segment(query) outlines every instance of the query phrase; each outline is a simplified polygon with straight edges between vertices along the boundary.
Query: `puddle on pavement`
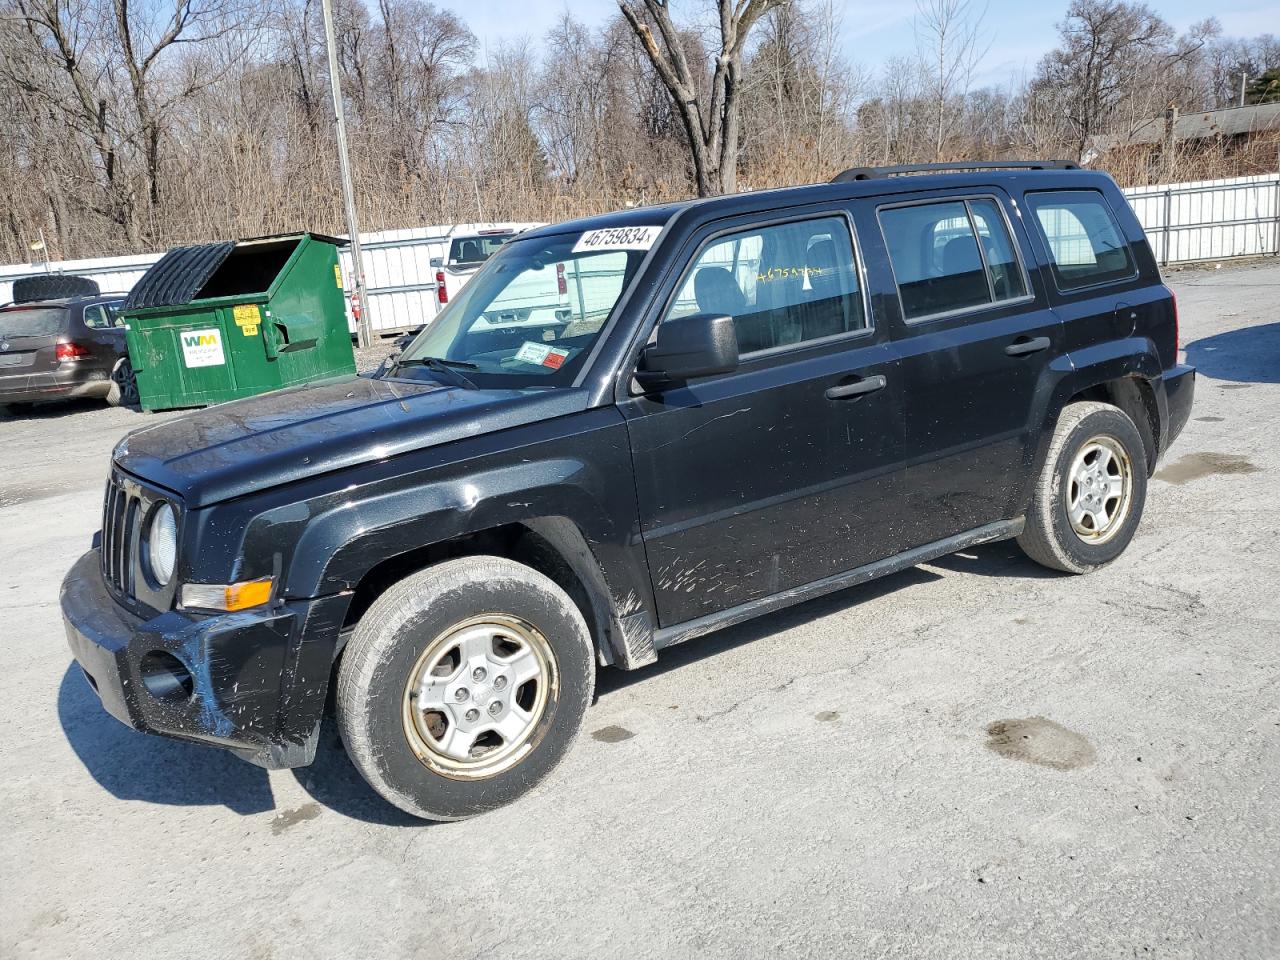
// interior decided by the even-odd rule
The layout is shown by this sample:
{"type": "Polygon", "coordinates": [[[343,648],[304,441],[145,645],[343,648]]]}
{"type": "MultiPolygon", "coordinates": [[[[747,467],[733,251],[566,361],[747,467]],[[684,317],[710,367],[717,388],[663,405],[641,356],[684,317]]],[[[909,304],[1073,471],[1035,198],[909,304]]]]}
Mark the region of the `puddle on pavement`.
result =
{"type": "Polygon", "coordinates": [[[592,732],[592,738],[599,742],[608,743],[617,743],[630,739],[636,735],[633,732],[623,727],[615,725],[611,725],[592,732]]]}
{"type": "Polygon", "coordinates": [[[1225,418],[1214,416],[1195,417],[1196,422],[1213,423],[1223,422],[1225,418]]]}
{"type": "Polygon", "coordinates": [[[825,711],[820,711],[815,714],[815,719],[824,722],[831,722],[837,720],[840,715],[838,711],[824,710],[825,711]]]}
{"type": "Polygon", "coordinates": [[[1008,759],[1019,760],[1060,770],[1072,770],[1092,764],[1096,758],[1094,748],[1085,737],[1043,717],[995,721],[987,727],[987,748],[1008,759]]]}
{"type": "Polygon", "coordinates": [[[1255,473],[1261,469],[1245,458],[1234,454],[1207,452],[1186,455],[1158,470],[1154,475],[1155,479],[1179,485],[1208,476],[1221,475],[1235,475],[1255,473]]]}
{"type": "Polygon", "coordinates": [[[281,812],[271,821],[271,828],[273,835],[279,835],[296,824],[318,818],[322,812],[319,804],[312,802],[303,805],[295,809],[281,812]]]}

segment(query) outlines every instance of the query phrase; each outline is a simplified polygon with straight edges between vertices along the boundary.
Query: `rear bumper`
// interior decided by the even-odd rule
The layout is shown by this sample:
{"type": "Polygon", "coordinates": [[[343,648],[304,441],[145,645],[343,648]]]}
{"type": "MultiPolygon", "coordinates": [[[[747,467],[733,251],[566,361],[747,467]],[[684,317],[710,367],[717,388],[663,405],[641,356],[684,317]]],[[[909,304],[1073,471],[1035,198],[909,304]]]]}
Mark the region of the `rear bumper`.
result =
{"type": "Polygon", "coordinates": [[[136,730],[228,748],[249,762],[271,768],[302,766],[312,761],[346,597],[282,603],[262,610],[199,618],[168,611],[149,620],[135,617],[116,603],[101,578],[99,550],[87,552],[68,573],[61,588],[61,607],[70,649],[109,714],[136,730]],[[168,674],[157,667],[177,661],[181,671],[168,674]]]}
{"type": "Polygon", "coordinates": [[[1190,417],[1194,398],[1196,371],[1191,365],[1180,364],[1163,372],[1162,376],[1167,412],[1162,428],[1162,434],[1159,448],[1162,455],[1175,440],[1184,428],[1190,417]]]}
{"type": "Polygon", "coordinates": [[[96,365],[75,362],[65,363],[54,370],[22,373],[4,372],[0,367],[0,403],[37,402],[35,401],[106,396],[111,386],[110,372],[96,365]]]}

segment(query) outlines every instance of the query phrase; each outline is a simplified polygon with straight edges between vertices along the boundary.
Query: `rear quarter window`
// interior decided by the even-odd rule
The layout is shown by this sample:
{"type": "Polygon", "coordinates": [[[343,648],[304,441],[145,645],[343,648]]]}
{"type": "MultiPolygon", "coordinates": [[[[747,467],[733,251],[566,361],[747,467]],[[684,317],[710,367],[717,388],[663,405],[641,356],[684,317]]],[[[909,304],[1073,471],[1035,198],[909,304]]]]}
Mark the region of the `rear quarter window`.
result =
{"type": "Polygon", "coordinates": [[[1065,291],[1129,279],[1136,275],[1136,267],[1127,241],[1105,197],[1099,192],[1090,190],[1027,193],[1026,199],[1034,214],[1034,222],[1048,248],[1055,282],[1060,290],[1065,291]]]}

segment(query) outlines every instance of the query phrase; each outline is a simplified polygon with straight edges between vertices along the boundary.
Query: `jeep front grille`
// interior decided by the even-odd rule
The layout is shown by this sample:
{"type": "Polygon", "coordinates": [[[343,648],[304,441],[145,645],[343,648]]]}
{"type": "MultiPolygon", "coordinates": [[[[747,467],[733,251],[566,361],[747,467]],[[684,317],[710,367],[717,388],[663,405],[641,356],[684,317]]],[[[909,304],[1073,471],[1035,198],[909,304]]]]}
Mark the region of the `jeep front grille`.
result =
{"type": "Polygon", "coordinates": [[[102,530],[101,559],[104,579],[121,594],[132,596],[134,592],[134,556],[138,542],[138,528],[141,521],[140,498],[126,489],[114,473],[108,481],[105,499],[102,530]]]}

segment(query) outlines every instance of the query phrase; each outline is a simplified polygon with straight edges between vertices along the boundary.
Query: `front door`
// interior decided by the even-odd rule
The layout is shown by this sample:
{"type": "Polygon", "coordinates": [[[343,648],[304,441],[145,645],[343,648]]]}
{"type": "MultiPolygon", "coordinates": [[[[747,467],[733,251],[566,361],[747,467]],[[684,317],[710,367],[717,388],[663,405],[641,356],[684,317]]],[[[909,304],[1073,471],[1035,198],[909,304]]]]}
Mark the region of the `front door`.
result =
{"type": "Polygon", "coordinates": [[[738,334],[741,365],[737,371],[621,403],[631,437],[641,525],[662,627],[668,627],[819,580],[896,552],[898,480],[895,473],[901,455],[903,399],[884,336],[870,320],[848,218],[838,211],[780,223],[723,227],[703,235],[665,308],[664,318],[697,312],[732,316],[738,334]]]}

